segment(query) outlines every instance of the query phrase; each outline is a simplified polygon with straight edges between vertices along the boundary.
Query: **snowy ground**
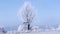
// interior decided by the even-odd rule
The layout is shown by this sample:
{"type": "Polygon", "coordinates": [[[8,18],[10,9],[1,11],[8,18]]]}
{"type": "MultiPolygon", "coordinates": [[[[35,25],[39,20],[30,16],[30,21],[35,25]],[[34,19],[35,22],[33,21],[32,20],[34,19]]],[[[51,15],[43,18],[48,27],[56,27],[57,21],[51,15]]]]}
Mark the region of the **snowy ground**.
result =
{"type": "Polygon", "coordinates": [[[48,32],[34,32],[26,33],[14,32],[4,33],[0,33],[1,34],[60,34],[60,31],[50,31],[48,32]]]}

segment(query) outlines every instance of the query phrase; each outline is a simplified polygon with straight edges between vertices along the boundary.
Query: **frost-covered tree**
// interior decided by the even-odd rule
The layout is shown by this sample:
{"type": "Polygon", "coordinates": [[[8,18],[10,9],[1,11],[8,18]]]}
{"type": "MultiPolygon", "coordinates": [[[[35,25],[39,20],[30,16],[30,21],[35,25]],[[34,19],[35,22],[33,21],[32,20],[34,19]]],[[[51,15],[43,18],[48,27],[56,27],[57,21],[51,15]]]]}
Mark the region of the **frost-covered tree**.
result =
{"type": "Polygon", "coordinates": [[[7,32],[2,24],[1,26],[0,24],[0,34],[2,32],[3,33],[7,33],[7,32]]]}
{"type": "Polygon", "coordinates": [[[23,19],[25,24],[27,24],[28,31],[30,29],[30,25],[32,22],[35,16],[33,6],[32,8],[31,3],[27,2],[25,2],[23,6],[20,11],[21,11],[21,15],[23,19]]]}

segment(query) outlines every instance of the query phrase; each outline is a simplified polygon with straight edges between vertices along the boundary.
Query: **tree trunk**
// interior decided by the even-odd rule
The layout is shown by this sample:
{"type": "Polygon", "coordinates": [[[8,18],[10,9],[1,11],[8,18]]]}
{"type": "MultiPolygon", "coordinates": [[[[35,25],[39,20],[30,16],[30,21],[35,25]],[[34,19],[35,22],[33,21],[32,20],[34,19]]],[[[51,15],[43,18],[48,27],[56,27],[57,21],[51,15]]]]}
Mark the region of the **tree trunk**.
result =
{"type": "Polygon", "coordinates": [[[30,24],[28,24],[28,30],[30,30],[30,24]]]}

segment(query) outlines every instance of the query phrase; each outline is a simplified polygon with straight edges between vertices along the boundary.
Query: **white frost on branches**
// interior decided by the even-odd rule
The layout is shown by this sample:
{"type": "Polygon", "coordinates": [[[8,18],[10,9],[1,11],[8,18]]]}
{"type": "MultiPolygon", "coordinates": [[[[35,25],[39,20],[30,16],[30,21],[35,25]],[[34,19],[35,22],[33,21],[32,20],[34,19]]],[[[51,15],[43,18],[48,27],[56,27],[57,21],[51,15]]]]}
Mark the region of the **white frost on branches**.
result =
{"type": "Polygon", "coordinates": [[[33,7],[30,2],[25,2],[24,4],[19,11],[17,15],[19,19],[23,21],[23,22],[27,21],[27,18],[30,19],[31,23],[35,17],[37,12],[35,11],[38,11],[34,8],[33,7]],[[26,16],[28,13],[28,17],[26,16]]]}

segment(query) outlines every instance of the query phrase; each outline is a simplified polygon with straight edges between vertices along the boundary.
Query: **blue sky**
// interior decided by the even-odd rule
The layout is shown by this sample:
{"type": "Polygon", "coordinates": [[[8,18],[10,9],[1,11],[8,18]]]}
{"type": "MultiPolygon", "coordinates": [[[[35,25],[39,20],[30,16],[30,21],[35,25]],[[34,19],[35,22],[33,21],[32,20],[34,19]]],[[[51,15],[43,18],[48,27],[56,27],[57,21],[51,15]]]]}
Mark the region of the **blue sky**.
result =
{"type": "MultiPolygon", "coordinates": [[[[31,2],[32,6],[33,6],[39,11],[37,11],[39,16],[37,22],[38,23],[33,23],[33,25],[42,25],[46,24],[51,25],[55,25],[60,24],[60,0],[29,0],[27,1],[31,2]]],[[[22,21],[19,20],[17,16],[17,13],[20,9],[23,4],[24,4],[25,0],[0,0],[0,24],[2,24],[6,26],[13,26],[17,25],[22,24],[22,21]]]]}

